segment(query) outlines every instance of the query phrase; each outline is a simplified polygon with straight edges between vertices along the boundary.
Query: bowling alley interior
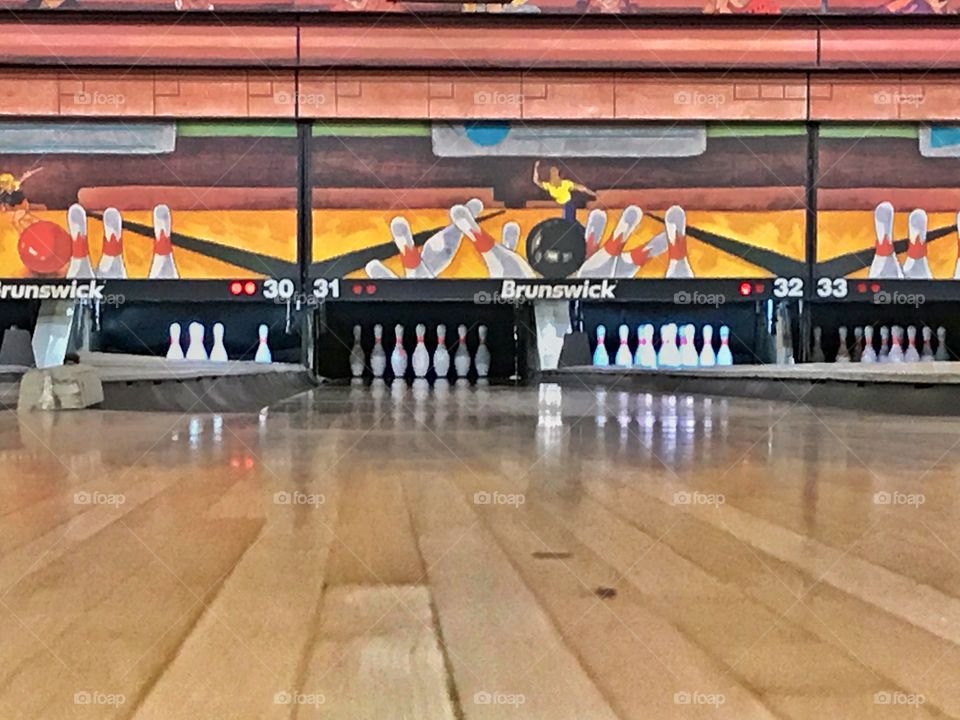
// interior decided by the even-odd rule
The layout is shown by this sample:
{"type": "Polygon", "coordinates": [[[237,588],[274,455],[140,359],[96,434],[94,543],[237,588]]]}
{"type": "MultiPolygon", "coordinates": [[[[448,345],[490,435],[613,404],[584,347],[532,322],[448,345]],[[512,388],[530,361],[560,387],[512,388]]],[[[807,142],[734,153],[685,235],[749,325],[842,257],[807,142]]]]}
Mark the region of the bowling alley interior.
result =
{"type": "Polygon", "coordinates": [[[0,720],[311,720],[846,720],[960,718],[960,439],[960,5],[942,0],[516,0],[499,3],[375,0],[6,0],[0,15],[0,720]]]}

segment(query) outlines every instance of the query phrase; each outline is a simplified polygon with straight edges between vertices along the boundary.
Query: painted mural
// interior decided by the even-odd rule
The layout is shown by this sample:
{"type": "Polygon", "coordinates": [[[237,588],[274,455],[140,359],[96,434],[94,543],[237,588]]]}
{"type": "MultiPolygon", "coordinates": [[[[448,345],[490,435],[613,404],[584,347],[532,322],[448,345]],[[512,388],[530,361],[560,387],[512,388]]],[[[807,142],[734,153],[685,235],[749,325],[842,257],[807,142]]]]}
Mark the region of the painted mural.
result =
{"type": "Polygon", "coordinates": [[[296,218],[296,134],[293,125],[57,122],[51,123],[0,123],[0,278],[223,279],[295,275],[297,265],[296,218]]]}
{"type": "Polygon", "coordinates": [[[905,125],[825,126],[820,133],[816,274],[821,277],[842,277],[884,279],[960,279],[960,249],[957,231],[960,206],[960,127],[910,124],[905,125]]]}
{"type": "Polygon", "coordinates": [[[389,279],[582,278],[757,278],[803,274],[805,241],[806,131],[800,126],[510,124],[506,122],[442,123],[424,124],[319,124],[313,133],[313,276],[389,279]]]}

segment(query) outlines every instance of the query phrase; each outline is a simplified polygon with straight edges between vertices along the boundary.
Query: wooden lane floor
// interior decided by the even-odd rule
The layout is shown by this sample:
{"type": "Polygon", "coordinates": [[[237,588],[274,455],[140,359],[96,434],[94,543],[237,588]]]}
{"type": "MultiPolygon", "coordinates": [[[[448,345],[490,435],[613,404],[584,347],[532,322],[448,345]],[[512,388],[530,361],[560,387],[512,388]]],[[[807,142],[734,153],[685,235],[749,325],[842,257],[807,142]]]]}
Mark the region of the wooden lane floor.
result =
{"type": "Polygon", "coordinates": [[[951,420],[872,415],[783,403],[542,385],[528,388],[367,386],[320,388],[261,412],[220,416],[89,411],[0,417],[0,718],[187,718],[395,720],[677,718],[960,718],[960,486],[956,483],[960,439],[951,420]]]}

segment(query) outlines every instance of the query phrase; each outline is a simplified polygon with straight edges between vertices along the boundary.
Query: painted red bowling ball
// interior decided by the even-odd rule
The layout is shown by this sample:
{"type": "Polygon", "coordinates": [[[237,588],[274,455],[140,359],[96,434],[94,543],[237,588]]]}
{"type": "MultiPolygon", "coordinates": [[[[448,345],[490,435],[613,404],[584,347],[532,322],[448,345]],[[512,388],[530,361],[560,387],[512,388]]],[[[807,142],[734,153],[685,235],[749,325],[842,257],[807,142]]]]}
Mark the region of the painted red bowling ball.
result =
{"type": "Polygon", "coordinates": [[[25,266],[34,274],[46,275],[59,273],[70,260],[71,252],[71,239],[69,233],[58,225],[49,221],[39,221],[27,227],[22,233],[18,243],[18,252],[25,266]]]}

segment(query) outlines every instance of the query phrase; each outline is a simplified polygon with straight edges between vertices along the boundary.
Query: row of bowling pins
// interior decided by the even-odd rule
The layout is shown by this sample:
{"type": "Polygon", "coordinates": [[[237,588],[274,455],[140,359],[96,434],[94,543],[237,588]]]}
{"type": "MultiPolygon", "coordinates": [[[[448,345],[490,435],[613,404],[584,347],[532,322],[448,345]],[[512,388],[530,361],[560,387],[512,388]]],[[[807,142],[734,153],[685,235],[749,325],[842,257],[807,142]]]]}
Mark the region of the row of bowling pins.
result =
{"type": "MultiPolygon", "coordinates": [[[[432,365],[436,378],[447,378],[451,368],[451,355],[446,344],[446,327],[442,323],[436,327],[436,348],[431,355],[425,344],[426,326],[420,323],[416,327],[416,345],[409,363],[416,378],[425,378],[432,365]]],[[[462,324],[458,326],[458,343],[452,358],[452,365],[457,378],[466,378],[473,363],[479,378],[488,377],[491,365],[491,355],[486,343],[487,327],[481,324],[477,330],[479,343],[472,359],[467,346],[467,327],[462,324]]],[[[401,378],[406,375],[408,367],[408,356],[403,344],[404,326],[398,323],[395,327],[395,343],[389,358],[390,368],[394,377],[401,378]]],[[[383,326],[377,323],[374,327],[374,345],[369,358],[369,366],[375,378],[383,378],[387,367],[387,355],[383,346],[383,326]]],[[[350,355],[350,367],[353,378],[361,378],[367,365],[361,342],[361,325],[355,325],[353,329],[354,341],[350,355]]]]}
{"type": "MultiPolygon", "coordinates": [[[[205,327],[200,323],[192,321],[188,327],[188,346],[185,353],[181,343],[181,325],[175,322],[170,325],[169,332],[170,345],[165,358],[172,360],[207,360],[219,362],[225,362],[229,359],[224,343],[224,325],[218,322],[213,325],[213,346],[208,354],[205,344],[205,327]]],[[[272,363],[272,354],[268,345],[269,329],[266,324],[260,324],[258,329],[259,341],[254,360],[259,363],[272,363]]]]}
{"type": "MultiPolygon", "coordinates": [[[[123,257],[123,222],[121,214],[116,208],[107,208],[103,214],[103,241],[101,258],[95,271],[90,258],[88,238],[86,210],[76,202],[69,209],[67,214],[68,226],[71,239],[71,257],[66,274],[69,279],[127,279],[127,272],[123,257]]],[[[148,278],[153,279],[178,279],[179,275],[174,258],[171,238],[172,226],[171,212],[168,206],[162,204],[155,206],[153,211],[154,247],[148,278]]]]}
{"type": "MultiPolygon", "coordinates": [[[[844,326],[838,327],[839,347],[835,362],[841,363],[850,362],[875,363],[919,362],[946,361],[950,359],[946,343],[946,329],[942,326],[937,329],[937,350],[933,350],[931,327],[922,327],[922,348],[918,351],[916,326],[907,326],[906,331],[906,347],[903,343],[904,337],[903,328],[895,325],[891,327],[883,326],[879,330],[880,340],[879,351],[874,347],[874,330],[872,326],[858,327],[854,328],[854,342],[852,348],[848,348],[848,329],[844,326]]],[[[815,362],[826,362],[821,345],[822,329],[815,326],[813,334],[813,346],[811,360],[815,362]]]]}
{"type": "MultiPolygon", "coordinates": [[[[629,328],[625,323],[619,326],[620,343],[614,357],[614,364],[623,367],[636,366],[651,369],[664,368],[729,366],[734,362],[729,346],[729,328],[724,325],[719,328],[720,346],[715,352],[713,344],[713,326],[708,324],[702,327],[702,349],[698,354],[695,343],[696,330],[694,324],[679,326],[673,322],[660,327],[660,350],[654,350],[654,326],[648,323],[637,327],[637,349],[632,354],[629,345],[629,328]]],[[[593,366],[610,366],[610,358],[606,346],[606,327],[599,324],[596,329],[597,344],[593,357],[593,366]]]]}
{"type": "MultiPolygon", "coordinates": [[[[927,257],[927,249],[928,215],[923,209],[915,209],[908,215],[908,242],[907,257],[901,265],[893,247],[893,231],[895,212],[893,205],[888,202],[882,202],[875,208],[874,215],[876,240],[874,256],[868,274],[869,279],[932,279],[933,275],[927,257]]],[[[958,245],[958,256],[955,267],[954,279],[960,279],[960,245],[958,245]]],[[[960,227],[960,212],[957,216],[958,229],[960,227]]]]}

